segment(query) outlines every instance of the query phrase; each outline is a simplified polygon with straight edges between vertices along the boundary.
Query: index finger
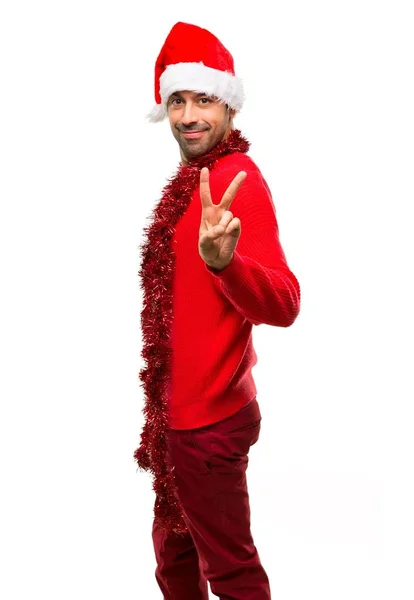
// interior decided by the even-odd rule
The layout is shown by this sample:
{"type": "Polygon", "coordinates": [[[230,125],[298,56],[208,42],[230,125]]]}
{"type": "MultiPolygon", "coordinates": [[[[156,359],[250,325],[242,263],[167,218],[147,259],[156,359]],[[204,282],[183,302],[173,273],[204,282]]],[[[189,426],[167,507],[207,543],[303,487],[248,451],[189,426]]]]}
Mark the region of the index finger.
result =
{"type": "Polygon", "coordinates": [[[220,203],[220,207],[228,209],[238,190],[243,182],[247,176],[247,173],[244,171],[240,171],[235,177],[225,192],[220,203]]]}
{"type": "Polygon", "coordinates": [[[212,204],[212,200],[210,191],[209,180],[209,169],[206,167],[202,167],[200,174],[200,197],[203,205],[208,206],[212,204]]]}

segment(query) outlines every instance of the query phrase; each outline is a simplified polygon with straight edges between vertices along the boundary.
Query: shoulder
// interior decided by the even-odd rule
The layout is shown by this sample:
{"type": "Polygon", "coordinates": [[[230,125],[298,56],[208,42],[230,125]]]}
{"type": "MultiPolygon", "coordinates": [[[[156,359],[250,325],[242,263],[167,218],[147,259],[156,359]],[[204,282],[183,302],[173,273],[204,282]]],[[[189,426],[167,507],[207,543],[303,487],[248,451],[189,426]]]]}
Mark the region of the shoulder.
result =
{"type": "Polygon", "coordinates": [[[210,173],[210,181],[211,189],[216,188],[218,193],[222,194],[240,171],[246,171],[247,176],[242,185],[239,194],[260,195],[271,197],[270,189],[259,168],[252,158],[244,153],[237,152],[221,157],[213,168],[210,173]]]}
{"type": "Polygon", "coordinates": [[[239,171],[246,171],[247,177],[242,185],[246,187],[252,186],[256,187],[258,186],[269,192],[268,186],[258,166],[251,157],[243,153],[236,152],[220,158],[211,170],[211,175],[210,179],[213,186],[215,184],[221,187],[224,185],[228,186],[239,171]]]}
{"type": "Polygon", "coordinates": [[[220,158],[217,162],[214,168],[218,175],[230,171],[238,171],[242,170],[256,172],[260,173],[260,169],[256,164],[251,157],[244,153],[236,152],[220,158]]]}

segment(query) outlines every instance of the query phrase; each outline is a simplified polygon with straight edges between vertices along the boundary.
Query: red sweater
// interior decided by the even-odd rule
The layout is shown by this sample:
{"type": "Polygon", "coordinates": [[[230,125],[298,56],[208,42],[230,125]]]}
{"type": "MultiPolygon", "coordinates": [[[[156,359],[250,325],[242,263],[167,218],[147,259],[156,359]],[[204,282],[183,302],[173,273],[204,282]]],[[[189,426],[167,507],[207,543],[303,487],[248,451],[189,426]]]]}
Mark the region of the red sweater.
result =
{"type": "Polygon", "coordinates": [[[252,341],[252,326],[262,324],[283,327],[291,326],[300,311],[300,289],[298,281],[289,268],[279,238],[275,209],[270,191],[260,171],[251,158],[245,154],[237,152],[220,158],[210,173],[210,186],[213,203],[219,203],[227,187],[240,170],[247,171],[247,176],[236,194],[229,209],[241,222],[241,234],[230,264],[220,272],[208,267],[199,254],[198,241],[202,207],[198,185],[194,192],[188,208],[177,224],[172,240],[172,247],[175,253],[175,267],[173,287],[172,360],[171,387],[169,401],[170,425],[172,429],[190,429],[212,424],[233,414],[256,396],[257,391],[251,370],[258,360],[252,341]]]}

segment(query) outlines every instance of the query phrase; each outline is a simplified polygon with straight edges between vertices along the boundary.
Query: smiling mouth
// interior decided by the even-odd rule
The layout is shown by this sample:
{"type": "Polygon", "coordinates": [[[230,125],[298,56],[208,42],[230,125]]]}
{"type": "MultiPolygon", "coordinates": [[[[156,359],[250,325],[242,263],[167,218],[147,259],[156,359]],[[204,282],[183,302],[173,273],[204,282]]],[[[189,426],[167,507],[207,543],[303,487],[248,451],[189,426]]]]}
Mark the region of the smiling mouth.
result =
{"type": "Polygon", "coordinates": [[[188,139],[197,138],[201,137],[204,133],[204,130],[200,130],[202,131],[194,131],[182,132],[182,135],[188,139]]]}

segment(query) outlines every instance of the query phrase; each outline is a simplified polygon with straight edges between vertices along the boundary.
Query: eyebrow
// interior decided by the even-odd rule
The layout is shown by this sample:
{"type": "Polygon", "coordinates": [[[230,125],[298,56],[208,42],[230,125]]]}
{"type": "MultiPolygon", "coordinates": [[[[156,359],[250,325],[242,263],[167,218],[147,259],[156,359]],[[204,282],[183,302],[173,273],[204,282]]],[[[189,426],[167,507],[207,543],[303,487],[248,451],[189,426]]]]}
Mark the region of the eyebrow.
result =
{"type": "MultiPolygon", "coordinates": [[[[214,97],[212,95],[204,92],[197,92],[196,95],[196,97],[206,96],[210,97],[214,97]]],[[[178,92],[174,92],[176,93],[171,94],[170,99],[173,97],[177,97],[181,99],[183,98],[181,94],[178,92]]]]}

